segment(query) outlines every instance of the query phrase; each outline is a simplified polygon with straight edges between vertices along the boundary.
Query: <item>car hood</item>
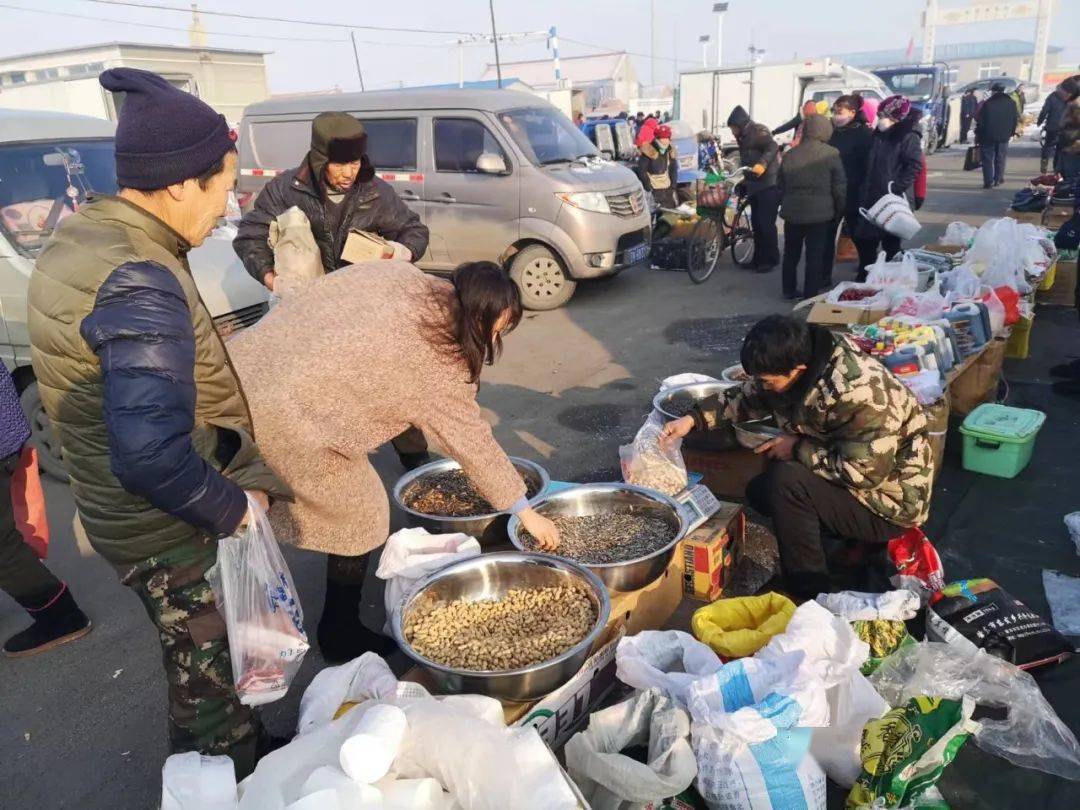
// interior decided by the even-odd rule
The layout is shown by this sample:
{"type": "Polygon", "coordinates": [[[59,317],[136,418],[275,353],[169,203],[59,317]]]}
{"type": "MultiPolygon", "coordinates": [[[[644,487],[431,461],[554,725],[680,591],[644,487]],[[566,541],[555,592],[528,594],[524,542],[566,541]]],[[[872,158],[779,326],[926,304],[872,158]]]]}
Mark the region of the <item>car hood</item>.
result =
{"type": "Polygon", "coordinates": [[[559,164],[541,167],[542,171],[558,185],[560,190],[573,191],[603,191],[623,189],[638,182],[635,174],[623,165],[607,160],[591,160],[585,163],[559,164]]]}

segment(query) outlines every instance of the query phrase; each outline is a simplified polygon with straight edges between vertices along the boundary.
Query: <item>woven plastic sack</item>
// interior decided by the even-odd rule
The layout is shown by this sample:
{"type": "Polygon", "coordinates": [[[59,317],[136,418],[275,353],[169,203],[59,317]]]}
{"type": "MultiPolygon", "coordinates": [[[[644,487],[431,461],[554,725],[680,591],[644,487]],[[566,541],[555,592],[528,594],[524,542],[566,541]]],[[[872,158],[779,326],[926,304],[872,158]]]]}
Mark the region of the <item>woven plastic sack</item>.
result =
{"type": "Polygon", "coordinates": [[[791,600],[780,594],[771,592],[760,595],[719,600],[696,610],[691,619],[691,627],[695,636],[725,658],[734,659],[752,655],[768,643],[771,638],[783,632],[795,611],[795,605],[791,600]]]}
{"type": "Polygon", "coordinates": [[[684,489],[688,483],[688,475],[681,451],[681,440],[661,443],[660,439],[663,429],[663,422],[654,411],[638,431],[632,444],[620,446],[619,451],[623,477],[627,483],[659,491],[667,495],[673,495],[684,489]]]}
{"type": "Polygon", "coordinates": [[[320,251],[314,237],[308,217],[298,206],[292,206],[269,223],[268,242],[274,253],[274,270],[275,274],[274,291],[278,296],[286,296],[297,291],[325,274],[320,251]]]}
{"type": "Polygon", "coordinates": [[[665,631],[645,631],[621,639],[616,650],[616,675],[623,683],[641,690],[657,688],[674,699],[679,706],[685,707],[688,690],[696,680],[713,674],[721,668],[722,662],[708,646],[682,631],[669,630],[665,631]]]}
{"type": "Polygon", "coordinates": [[[285,695],[299,668],[309,646],[303,624],[303,614],[294,583],[263,508],[248,494],[248,524],[240,534],[221,539],[218,543],[217,561],[207,574],[227,629],[235,688],[242,704],[259,705],[277,700],[285,695]]]}

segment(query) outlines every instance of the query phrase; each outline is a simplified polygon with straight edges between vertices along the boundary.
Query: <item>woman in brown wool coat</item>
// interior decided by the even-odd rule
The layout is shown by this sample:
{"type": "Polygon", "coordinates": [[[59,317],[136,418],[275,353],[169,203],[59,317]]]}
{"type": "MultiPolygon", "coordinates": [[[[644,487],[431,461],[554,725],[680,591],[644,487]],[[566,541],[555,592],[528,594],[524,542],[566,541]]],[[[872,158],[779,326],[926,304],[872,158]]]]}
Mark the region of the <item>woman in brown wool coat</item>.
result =
{"type": "Polygon", "coordinates": [[[489,261],[461,265],[448,281],[428,276],[406,262],[385,260],[353,265],[313,282],[287,297],[259,322],[230,341],[229,351],[247,398],[263,457],[296,494],[294,502],[276,501],[269,514],[279,541],[329,554],[326,602],[317,632],[324,659],[346,661],[366,651],[389,652],[394,642],[366,629],[359,621],[359,603],[369,552],[386,541],[389,529],[389,505],[386,491],[367,455],[413,425],[459,463],[480,492],[496,509],[513,512],[545,547],[554,548],[559,539],[554,524],[528,507],[524,482],[495,440],[475,398],[482,365],[493,363],[501,349],[501,336],[516,327],[522,312],[519,292],[502,269],[489,261]]]}

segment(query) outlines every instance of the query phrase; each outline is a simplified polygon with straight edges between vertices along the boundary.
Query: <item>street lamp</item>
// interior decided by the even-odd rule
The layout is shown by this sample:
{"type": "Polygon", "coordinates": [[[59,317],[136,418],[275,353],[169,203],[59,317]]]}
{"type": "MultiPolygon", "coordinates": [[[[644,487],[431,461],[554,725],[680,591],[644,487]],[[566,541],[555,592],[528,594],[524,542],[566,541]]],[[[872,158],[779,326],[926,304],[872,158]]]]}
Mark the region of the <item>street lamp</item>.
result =
{"type": "Polygon", "coordinates": [[[714,3],[713,8],[713,12],[717,14],[717,37],[716,41],[717,45],[716,66],[721,68],[722,60],[722,27],[724,15],[728,9],[730,4],[726,2],[721,3],[714,3]]]}
{"type": "Polygon", "coordinates": [[[699,40],[702,46],[702,67],[707,69],[707,54],[708,44],[710,40],[710,35],[700,35],[699,40]]]}

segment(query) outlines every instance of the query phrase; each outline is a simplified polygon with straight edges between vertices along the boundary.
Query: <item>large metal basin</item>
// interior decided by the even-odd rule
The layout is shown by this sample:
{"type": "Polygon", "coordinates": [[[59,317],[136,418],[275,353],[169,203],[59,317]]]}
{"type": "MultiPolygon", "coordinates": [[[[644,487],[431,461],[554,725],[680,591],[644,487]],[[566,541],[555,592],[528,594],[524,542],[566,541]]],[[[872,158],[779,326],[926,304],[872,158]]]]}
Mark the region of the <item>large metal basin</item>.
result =
{"type": "Polygon", "coordinates": [[[429,674],[442,692],[482,694],[506,701],[528,702],[548,694],[568,682],[583,666],[595,641],[606,625],[610,611],[610,602],[605,588],[598,578],[576,562],[552,556],[525,552],[508,551],[489,553],[454,562],[419,580],[392,611],[391,631],[400,648],[429,674]],[[512,588],[552,586],[565,586],[570,582],[581,583],[592,600],[596,613],[596,621],[587,635],[573,647],[556,657],[528,667],[505,671],[480,671],[455,669],[432,661],[419,654],[404,638],[404,625],[409,613],[425,600],[448,601],[464,598],[473,601],[500,597],[512,588]]]}
{"type": "MultiPolygon", "coordinates": [[[[507,539],[508,512],[497,512],[464,518],[430,515],[414,510],[405,504],[403,495],[412,483],[429,475],[460,468],[460,464],[452,459],[442,459],[422,466],[403,475],[393,487],[394,500],[398,507],[411,516],[413,524],[427,529],[433,533],[464,533],[477,539],[483,547],[504,544],[507,539]]],[[[527,459],[510,457],[512,463],[524,477],[530,489],[535,488],[536,493],[529,503],[544,495],[550,483],[550,477],[543,467],[527,459]]]]}
{"type": "MultiPolygon", "coordinates": [[[[623,483],[594,483],[576,486],[546,495],[532,504],[536,511],[549,518],[560,515],[571,516],[588,516],[610,512],[629,512],[642,513],[663,518],[674,530],[674,537],[666,546],[646,556],[617,563],[597,564],[582,564],[599,578],[610,590],[627,592],[643,588],[661,576],[668,566],[675,552],[675,546],[685,533],[686,528],[675,500],[657,491],[623,483]]],[[[508,531],[511,541],[518,549],[526,550],[520,536],[524,530],[516,515],[509,522],[508,531]]]]}
{"type": "Polygon", "coordinates": [[[653,398],[653,407],[668,420],[677,419],[687,413],[678,413],[672,410],[672,402],[678,398],[689,397],[695,404],[714,394],[720,393],[729,388],[734,387],[737,383],[719,381],[713,382],[693,383],[674,387],[659,393],[653,398]]]}

